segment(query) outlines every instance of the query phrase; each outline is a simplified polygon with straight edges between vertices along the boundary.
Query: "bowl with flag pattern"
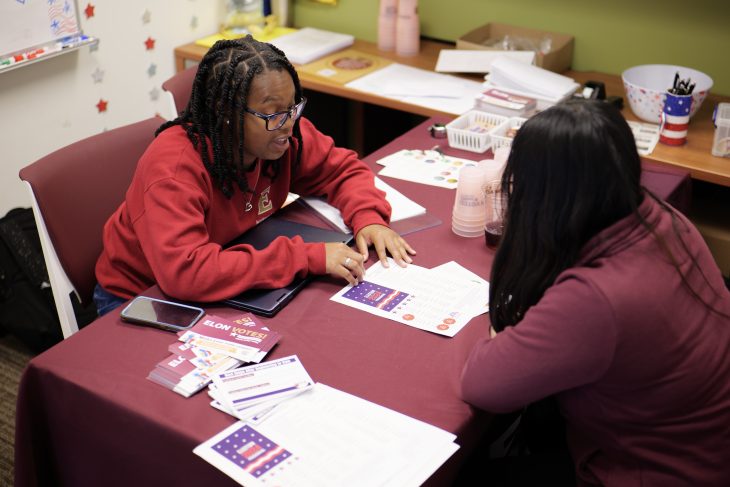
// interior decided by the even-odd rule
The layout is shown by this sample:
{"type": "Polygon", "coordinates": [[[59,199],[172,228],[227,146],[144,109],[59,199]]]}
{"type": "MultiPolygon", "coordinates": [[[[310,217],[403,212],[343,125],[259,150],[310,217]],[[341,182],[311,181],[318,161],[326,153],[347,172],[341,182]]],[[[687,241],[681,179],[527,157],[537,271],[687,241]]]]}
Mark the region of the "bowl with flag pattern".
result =
{"type": "Polygon", "coordinates": [[[667,91],[672,89],[678,79],[687,82],[686,89],[691,87],[692,103],[690,111],[690,118],[694,115],[700,107],[713,85],[713,80],[707,74],[691,68],[674,65],[651,64],[631,67],[622,73],[622,80],[631,109],[638,118],[651,123],[660,123],[667,91]]]}

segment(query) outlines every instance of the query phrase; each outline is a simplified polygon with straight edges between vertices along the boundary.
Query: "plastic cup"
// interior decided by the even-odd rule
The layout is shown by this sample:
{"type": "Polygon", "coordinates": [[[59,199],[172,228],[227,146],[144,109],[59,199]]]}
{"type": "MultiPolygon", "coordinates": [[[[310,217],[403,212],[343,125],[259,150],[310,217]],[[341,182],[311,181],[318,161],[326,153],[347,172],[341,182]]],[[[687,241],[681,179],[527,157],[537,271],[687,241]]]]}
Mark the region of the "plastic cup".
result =
{"type": "Polygon", "coordinates": [[[461,169],[459,175],[459,181],[457,186],[453,214],[453,216],[466,220],[475,220],[483,225],[485,214],[486,201],[484,191],[484,186],[486,174],[486,166],[480,165],[478,166],[468,166],[461,169]]]}
{"type": "Polygon", "coordinates": [[[486,214],[486,221],[484,227],[484,231],[486,246],[491,249],[496,249],[501,241],[504,225],[504,213],[506,209],[506,194],[500,190],[500,182],[493,180],[486,184],[486,199],[487,203],[486,214]]]}
{"type": "MultiPolygon", "coordinates": [[[[510,152],[511,148],[507,146],[503,146],[494,150],[494,160],[497,166],[502,169],[506,163],[510,152]]],[[[501,169],[500,171],[501,174],[501,169]]]]}
{"type": "Polygon", "coordinates": [[[667,92],[661,118],[660,135],[659,142],[669,145],[675,146],[684,145],[687,141],[687,134],[692,102],[692,95],[677,95],[667,92]]]}
{"type": "Polygon", "coordinates": [[[462,227],[455,223],[452,223],[452,231],[456,234],[463,237],[472,238],[480,237],[484,230],[480,227],[470,228],[466,228],[462,227]]]}
{"type": "Polygon", "coordinates": [[[485,238],[486,246],[491,249],[496,250],[500,243],[503,231],[503,221],[493,221],[487,223],[484,228],[484,234],[485,238]]]}

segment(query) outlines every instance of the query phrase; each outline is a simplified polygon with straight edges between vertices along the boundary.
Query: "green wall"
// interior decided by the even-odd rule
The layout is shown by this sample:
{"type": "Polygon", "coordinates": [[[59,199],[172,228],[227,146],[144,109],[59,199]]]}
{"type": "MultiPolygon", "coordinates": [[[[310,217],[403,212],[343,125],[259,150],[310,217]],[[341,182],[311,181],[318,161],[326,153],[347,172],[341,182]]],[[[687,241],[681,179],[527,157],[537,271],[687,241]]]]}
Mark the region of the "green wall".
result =
{"type": "MultiPolygon", "coordinates": [[[[704,72],[714,79],[713,93],[730,96],[730,1],[726,0],[617,0],[611,1],[583,0],[419,0],[422,36],[452,41],[472,29],[489,22],[499,22],[570,34],[575,37],[573,69],[584,71],[596,71],[619,74],[628,67],[641,64],[673,64],[690,67],[704,72]]],[[[365,40],[376,41],[378,0],[339,0],[337,7],[320,4],[307,0],[294,0],[294,22],[296,27],[309,26],[349,33],[365,40]]]]}

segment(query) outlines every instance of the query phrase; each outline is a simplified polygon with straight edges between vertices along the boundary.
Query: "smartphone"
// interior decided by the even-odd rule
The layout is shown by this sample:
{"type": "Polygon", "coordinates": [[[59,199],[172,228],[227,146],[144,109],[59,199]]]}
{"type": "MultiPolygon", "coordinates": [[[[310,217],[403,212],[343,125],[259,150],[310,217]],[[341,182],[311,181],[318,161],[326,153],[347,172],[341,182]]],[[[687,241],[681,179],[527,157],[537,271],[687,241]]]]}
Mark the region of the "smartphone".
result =
{"type": "Polygon", "coordinates": [[[122,320],[136,324],[154,327],[176,332],[190,328],[204,315],[205,311],[201,308],[144,296],[137,296],[122,310],[121,315],[122,320]]]}

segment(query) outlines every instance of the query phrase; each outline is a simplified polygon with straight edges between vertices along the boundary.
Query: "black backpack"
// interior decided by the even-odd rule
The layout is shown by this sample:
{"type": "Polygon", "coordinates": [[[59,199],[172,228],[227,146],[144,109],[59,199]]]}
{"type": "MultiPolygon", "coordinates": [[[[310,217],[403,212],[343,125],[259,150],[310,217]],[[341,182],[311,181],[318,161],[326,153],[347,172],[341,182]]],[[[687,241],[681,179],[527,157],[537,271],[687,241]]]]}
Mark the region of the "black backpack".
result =
{"type": "Polygon", "coordinates": [[[9,211],[0,221],[0,332],[12,334],[34,352],[38,353],[52,346],[63,338],[37,230],[32,210],[28,208],[16,208],[9,211]]]}

